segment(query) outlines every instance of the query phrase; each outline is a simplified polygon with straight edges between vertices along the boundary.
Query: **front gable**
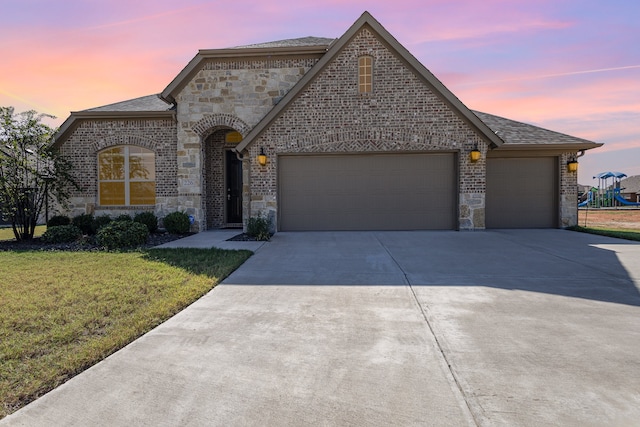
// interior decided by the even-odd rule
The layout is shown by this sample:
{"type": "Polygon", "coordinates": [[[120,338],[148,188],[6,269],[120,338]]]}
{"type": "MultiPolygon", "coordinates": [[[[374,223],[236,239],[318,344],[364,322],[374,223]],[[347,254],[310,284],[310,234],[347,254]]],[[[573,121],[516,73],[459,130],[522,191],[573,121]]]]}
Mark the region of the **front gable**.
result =
{"type": "MultiPolygon", "coordinates": [[[[374,127],[388,127],[387,123],[403,120],[407,123],[414,123],[418,120],[427,123],[432,127],[413,132],[417,138],[430,139],[428,135],[442,134],[442,130],[432,126],[437,122],[449,121],[451,125],[470,129],[489,146],[498,147],[504,142],[463,104],[431,73],[386,31],[369,13],[365,12],[340,39],[336,41],[322,58],[274,108],[264,118],[245,138],[237,148],[240,153],[251,145],[272,123],[301,98],[313,109],[334,103],[334,117],[348,110],[358,109],[364,118],[368,115],[376,119],[374,127]],[[373,76],[374,92],[369,95],[363,95],[357,102],[352,99],[357,93],[358,75],[358,57],[369,54],[374,59],[373,76]],[[422,117],[430,109],[436,113],[422,117]]],[[[364,121],[340,124],[362,129],[364,121]]]]}
{"type": "MultiPolygon", "coordinates": [[[[265,167],[250,161],[251,190],[247,197],[251,202],[251,211],[272,210],[276,219],[284,215],[280,197],[286,197],[287,181],[282,175],[303,163],[289,160],[291,156],[318,154],[355,156],[334,159],[342,164],[338,173],[350,168],[350,160],[361,162],[355,155],[378,153],[378,160],[402,163],[417,160],[430,169],[443,162],[449,165],[440,176],[422,176],[420,166],[413,170],[417,173],[404,176],[402,180],[427,179],[432,187],[446,188],[445,193],[434,197],[448,199],[446,210],[450,218],[458,218],[452,223],[446,222],[445,228],[470,228],[483,226],[483,206],[481,202],[485,187],[484,161],[488,149],[503,144],[502,140],[482,122],[403,48],[367,13],[347,32],[286,96],[245,138],[235,149],[251,160],[263,151],[271,159],[265,167]],[[372,59],[372,90],[366,94],[359,91],[359,59],[364,56],[372,59]],[[474,164],[467,154],[476,147],[485,154],[480,162],[474,164]],[[402,153],[419,157],[388,157],[402,153]],[[280,165],[281,160],[290,162],[280,165]]],[[[416,223],[416,227],[430,227],[431,224],[416,223]]],[[[427,194],[429,188],[422,188],[423,194],[427,194]]],[[[403,200],[411,200],[408,193],[403,200]]],[[[320,182],[326,180],[319,175],[320,182]]]]}
{"type": "Polygon", "coordinates": [[[387,151],[470,150],[477,145],[483,145],[491,143],[478,129],[469,123],[461,112],[449,103],[444,95],[438,92],[377,35],[370,26],[364,25],[345,45],[296,95],[255,141],[256,145],[271,148],[278,153],[332,152],[387,151]],[[358,59],[366,55],[373,59],[372,86],[371,93],[360,94],[358,88],[358,59]]]}

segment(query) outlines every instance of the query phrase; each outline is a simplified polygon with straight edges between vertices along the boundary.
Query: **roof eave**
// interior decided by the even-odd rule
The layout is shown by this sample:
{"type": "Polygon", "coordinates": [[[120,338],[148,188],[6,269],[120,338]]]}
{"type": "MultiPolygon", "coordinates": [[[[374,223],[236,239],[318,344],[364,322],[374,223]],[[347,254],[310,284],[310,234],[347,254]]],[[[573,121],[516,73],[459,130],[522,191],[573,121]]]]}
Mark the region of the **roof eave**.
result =
{"type": "Polygon", "coordinates": [[[513,144],[507,143],[494,149],[497,151],[527,151],[550,150],[577,151],[593,149],[603,146],[603,143],[599,143],[584,141],[586,142],[570,143],[561,143],[557,144],[553,143],[541,144],[513,144]]]}

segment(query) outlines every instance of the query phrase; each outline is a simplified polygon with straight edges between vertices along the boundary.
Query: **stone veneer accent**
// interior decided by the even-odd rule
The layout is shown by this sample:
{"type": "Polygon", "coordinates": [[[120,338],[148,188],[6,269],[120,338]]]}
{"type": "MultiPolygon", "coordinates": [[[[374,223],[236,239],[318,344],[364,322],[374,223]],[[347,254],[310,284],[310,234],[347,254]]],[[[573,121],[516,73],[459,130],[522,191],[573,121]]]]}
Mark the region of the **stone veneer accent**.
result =
{"type": "Polygon", "coordinates": [[[486,159],[486,144],[482,137],[464,121],[410,69],[365,27],[352,40],[319,74],[249,148],[249,159],[255,158],[262,146],[270,160],[264,168],[251,161],[251,173],[250,216],[262,212],[277,218],[277,168],[278,154],[331,152],[340,153],[350,152],[437,151],[458,152],[460,216],[459,225],[461,229],[484,229],[485,162],[469,163],[468,152],[477,144],[486,159]],[[358,94],[358,58],[363,55],[373,56],[373,92],[369,94],[358,94]]]}
{"type": "Polygon", "coordinates": [[[176,210],[178,206],[176,184],[177,165],[176,160],[176,123],[171,119],[146,119],[81,119],[71,135],[60,148],[60,153],[74,164],[73,174],[81,189],[72,191],[68,213],[72,216],[86,213],[117,215],[121,213],[133,213],[143,211],[153,211],[160,217],[176,210]],[[118,145],[137,145],[154,151],[156,168],[156,207],[115,207],[98,205],[97,155],[100,150],[118,145]]]}
{"type": "MultiPolygon", "coordinates": [[[[316,56],[285,59],[225,60],[210,60],[180,92],[176,98],[178,126],[177,131],[178,146],[177,153],[179,208],[185,209],[195,217],[197,230],[225,225],[221,220],[220,207],[215,207],[207,201],[210,197],[219,200],[218,187],[222,185],[217,179],[224,179],[223,175],[216,175],[206,171],[216,169],[208,163],[218,165],[217,155],[203,144],[208,136],[221,129],[234,130],[246,135],[298,81],[318,61],[316,56]],[[211,214],[205,221],[205,210],[211,214]]],[[[247,173],[244,183],[247,195],[249,178],[247,173]]],[[[249,204],[245,200],[244,212],[248,210],[249,204]]]]}

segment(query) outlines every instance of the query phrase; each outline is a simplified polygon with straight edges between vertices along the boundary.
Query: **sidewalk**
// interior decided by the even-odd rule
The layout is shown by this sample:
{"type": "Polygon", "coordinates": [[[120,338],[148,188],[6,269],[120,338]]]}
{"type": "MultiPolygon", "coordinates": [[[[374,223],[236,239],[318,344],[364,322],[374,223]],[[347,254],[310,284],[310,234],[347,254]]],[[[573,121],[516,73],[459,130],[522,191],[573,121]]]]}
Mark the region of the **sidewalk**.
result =
{"type": "Polygon", "coordinates": [[[213,230],[201,232],[184,238],[165,243],[156,247],[157,248],[215,248],[231,250],[249,250],[254,252],[261,248],[267,242],[261,241],[226,241],[243,232],[238,229],[223,229],[221,230],[213,230]]]}

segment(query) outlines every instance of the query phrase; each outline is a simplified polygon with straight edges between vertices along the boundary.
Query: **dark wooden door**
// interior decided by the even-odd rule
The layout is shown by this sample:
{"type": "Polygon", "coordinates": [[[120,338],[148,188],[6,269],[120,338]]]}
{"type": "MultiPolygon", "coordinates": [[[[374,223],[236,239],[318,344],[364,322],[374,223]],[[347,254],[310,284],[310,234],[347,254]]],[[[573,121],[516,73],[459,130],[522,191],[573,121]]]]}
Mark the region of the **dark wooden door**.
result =
{"type": "Polygon", "coordinates": [[[226,207],[226,216],[227,223],[233,223],[237,224],[242,223],[242,163],[232,151],[226,151],[226,198],[227,202],[226,207]]]}

